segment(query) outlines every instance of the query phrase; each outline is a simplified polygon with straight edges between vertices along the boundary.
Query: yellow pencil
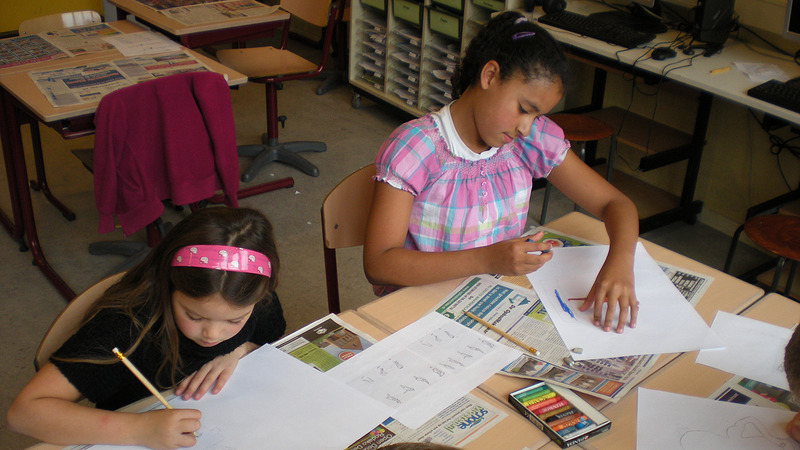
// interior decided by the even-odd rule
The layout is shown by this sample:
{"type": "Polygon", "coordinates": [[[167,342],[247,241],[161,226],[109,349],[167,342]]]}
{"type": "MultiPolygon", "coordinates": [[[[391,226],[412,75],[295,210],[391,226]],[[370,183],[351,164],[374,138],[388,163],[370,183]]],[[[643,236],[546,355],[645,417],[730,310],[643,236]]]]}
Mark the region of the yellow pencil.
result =
{"type": "MultiPolygon", "coordinates": [[[[149,381],[124,355],[116,346],[112,351],[117,357],[139,380],[151,393],[155,397],[156,397],[163,406],[167,409],[174,409],[152,384],[149,381]]],[[[198,436],[196,432],[192,433],[196,437],[198,436]]]]}
{"type": "Polygon", "coordinates": [[[159,400],[166,409],[174,409],[167,401],[149,381],[144,376],[123,354],[116,346],[112,351],[118,358],[139,380],[151,393],[155,397],[159,400]]]}
{"type": "Polygon", "coordinates": [[[535,349],[529,346],[520,340],[503,331],[487,322],[472,313],[467,311],[463,311],[466,316],[474,320],[510,341],[526,350],[534,355],[538,355],[538,351],[535,349]]]}

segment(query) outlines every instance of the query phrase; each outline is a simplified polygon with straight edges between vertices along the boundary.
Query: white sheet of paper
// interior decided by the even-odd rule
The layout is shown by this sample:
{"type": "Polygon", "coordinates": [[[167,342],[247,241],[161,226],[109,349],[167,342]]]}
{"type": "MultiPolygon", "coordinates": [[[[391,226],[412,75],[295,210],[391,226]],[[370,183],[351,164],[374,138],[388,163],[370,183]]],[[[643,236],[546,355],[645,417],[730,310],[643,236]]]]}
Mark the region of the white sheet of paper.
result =
{"type": "MultiPolygon", "coordinates": [[[[193,449],[252,449],[259,448],[302,449],[343,449],[354,442],[390,416],[390,409],[275,348],[266,344],[241,360],[232,376],[218,395],[207,394],[200,400],[183,400],[176,397],[169,402],[173,407],[198,409],[202,412],[201,425],[197,442],[193,449]]],[[[101,445],[92,448],[106,448],[101,445]]]]}
{"type": "Polygon", "coordinates": [[[724,449],[781,450],[800,449],[800,444],[789,437],[784,428],[796,413],[779,409],[759,407],[640,388],[638,390],[637,417],[637,448],[652,450],[672,450],[676,449],[693,450],[724,449]]]}
{"type": "Polygon", "coordinates": [[[334,377],[393,409],[390,416],[409,427],[417,428],[521,355],[521,351],[488,339],[481,334],[437,313],[430,313],[415,322],[385,338],[354,357],[325,373],[334,377]]]}
{"type": "MultiPolygon", "coordinates": [[[[577,309],[582,301],[570,301],[569,298],[583,298],[588,294],[608,252],[606,245],[553,248],[553,258],[537,271],[527,275],[531,283],[543,303],[552,321],[572,356],[576,360],[608,358],[634,355],[680,352],[719,347],[721,342],[710,330],[708,326],[681,294],[639,242],[636,248],[634,267],[636,295],[640,305],[636,328],[625,327],[624,333],[606,332],[592,323],[592,309],[582,312],[577,309]],[[561,308],[555,294],[556,289],[575,318],[561,308]],[[575,348],[583,349],[581,353],[573,352],[575,348]]],[[[618,310],[613,321],[613,328],[618,323],[618,310]]]]}
{"type": "Polygon", "coordinates": [[[713,368],[789,390],[789,386],[783,366],[785,348],[792,334],[792,330],[745,317],[718,311],[710,328],[722,339],[725,347],[720,349],[701,350],[698,354],[696,362],[713,368]]]}
{"type": "Polygon", "coordinates": [[[137,33],[120,34],[104,37],[103,39],[113,45],[125,56],[138,56],[180,51],[181,47],[180,45],[170,40],[165,36],[159,33],[148,31],[135,32],[137,33]]]}

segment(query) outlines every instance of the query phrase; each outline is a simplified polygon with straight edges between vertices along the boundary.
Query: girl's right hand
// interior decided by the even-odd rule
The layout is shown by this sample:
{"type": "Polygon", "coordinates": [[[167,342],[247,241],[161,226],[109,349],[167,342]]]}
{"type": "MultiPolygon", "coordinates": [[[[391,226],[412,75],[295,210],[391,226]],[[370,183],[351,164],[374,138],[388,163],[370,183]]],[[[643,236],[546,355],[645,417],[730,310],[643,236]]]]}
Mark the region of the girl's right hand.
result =
{"type": "Polygon", "coordinates": [[[545,243],[537,242],[544,234],[540,232],[530,236],[507,240],[485,247],[488,252],[489,269],[486,273],[514,276],[523,275],[536,271],[552,258],[551,245],[545,243]]]}
{"type": "Polygon", "coordinates": [[[137,428],[139,437],[138,441],[146,447],[158,449],[171,449],[194,446],[196,442],[195,432],[200,429],[200,423],[201,411],[193,409],[162,409],[139,414],[141,420],[137,428]]]}

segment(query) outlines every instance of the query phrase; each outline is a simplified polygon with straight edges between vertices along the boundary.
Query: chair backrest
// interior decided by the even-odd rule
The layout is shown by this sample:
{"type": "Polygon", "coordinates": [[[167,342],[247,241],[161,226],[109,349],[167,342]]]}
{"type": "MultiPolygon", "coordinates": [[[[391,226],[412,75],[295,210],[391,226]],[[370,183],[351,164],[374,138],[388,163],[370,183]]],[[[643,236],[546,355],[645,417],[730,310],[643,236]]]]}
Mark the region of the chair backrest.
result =
{"type": "Polygon", "coordinates": [[[52,323],[41,341],[34,358],[34,366],[37,371],[47,362],[52,353],[58,349],[77,329],[89,308],[108,288],[119,280],[125,274],[123,272],[108,277],[91,286],[68,303],[67,305],[52,323]]]}
{"type": "Polygon", "coordinates": [[[102,18],[98,12],[90,10],[81,11],[68,12],[38,17],[24,21],[19,26],[18,33],[21,35],[36,34],[41,32],[85,25],[98,23],[102,22],[102,18]]]}
{"type": "Polygon", "coordinates": [[[299,18],[317,27],[323,28],[328,25],[329,17],[329,13],[333,12],[331,10],[332,0],[280,0],[280,7],[294,16],[299,18]]]}
{"type": "Polygon", "coordinates": [[[338,284],[338,274],[335,249],[353,247],[363,245],[364,241],[367,221],[374,192],[374,182],[371,177],[375,174],[375,166],[371,164],[352,173],[331,190],[323,201],[321,209],[323,244],[329,312],[334,313],[340,312],[340,308],[338,284]]]}

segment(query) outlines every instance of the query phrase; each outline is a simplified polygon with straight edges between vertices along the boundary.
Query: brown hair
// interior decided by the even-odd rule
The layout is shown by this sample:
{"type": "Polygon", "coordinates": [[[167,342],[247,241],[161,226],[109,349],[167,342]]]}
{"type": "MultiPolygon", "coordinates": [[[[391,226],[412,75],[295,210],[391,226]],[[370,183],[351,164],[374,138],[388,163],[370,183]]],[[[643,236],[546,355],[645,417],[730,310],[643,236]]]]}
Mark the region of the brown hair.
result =
{"type": "MultiPolygon", "coordinates": [[[[195,299],[219,294],[228,302],[237,307],[249,306],[261,302],[269,303],[277,284],[277,276],[280,266],[271,224],[263,214],[251,208],[208,207],[194,212],[172,228],[142,262],[128,271],[119,282],[109,288],[87,313],[83,325],[103,309],[118,309],[124,312],[133,322],[138,334],[131,348],[121,349],[125,354],[132,353],[149,332],[148,339],[153,341],[164,355],[158,374],[168,369],[174,386],[181,360],[178,350],[179,335],[172,312],[172,293],[177,290],[195,299]],[[268,257],[272,266],[272,277],[247,273],[188,267],[172,267],[171,263],[177,250],[190,245],[224,245],[244,248],[262,253],[268,257]],[[146,322],[141,322],[140,317],[146,317],[146,322]]],[[[97,363],[110,363],[118,361],[112,356],[108,360],[90,361],[97,363]]]]}
{"type": "Polygon", "coordinates": [[[793,333],[788,343],[785,348],[784,359],[784,367],[789,385],[792,392],[795,396],[800,396],[800,326],[793,333]]]}

